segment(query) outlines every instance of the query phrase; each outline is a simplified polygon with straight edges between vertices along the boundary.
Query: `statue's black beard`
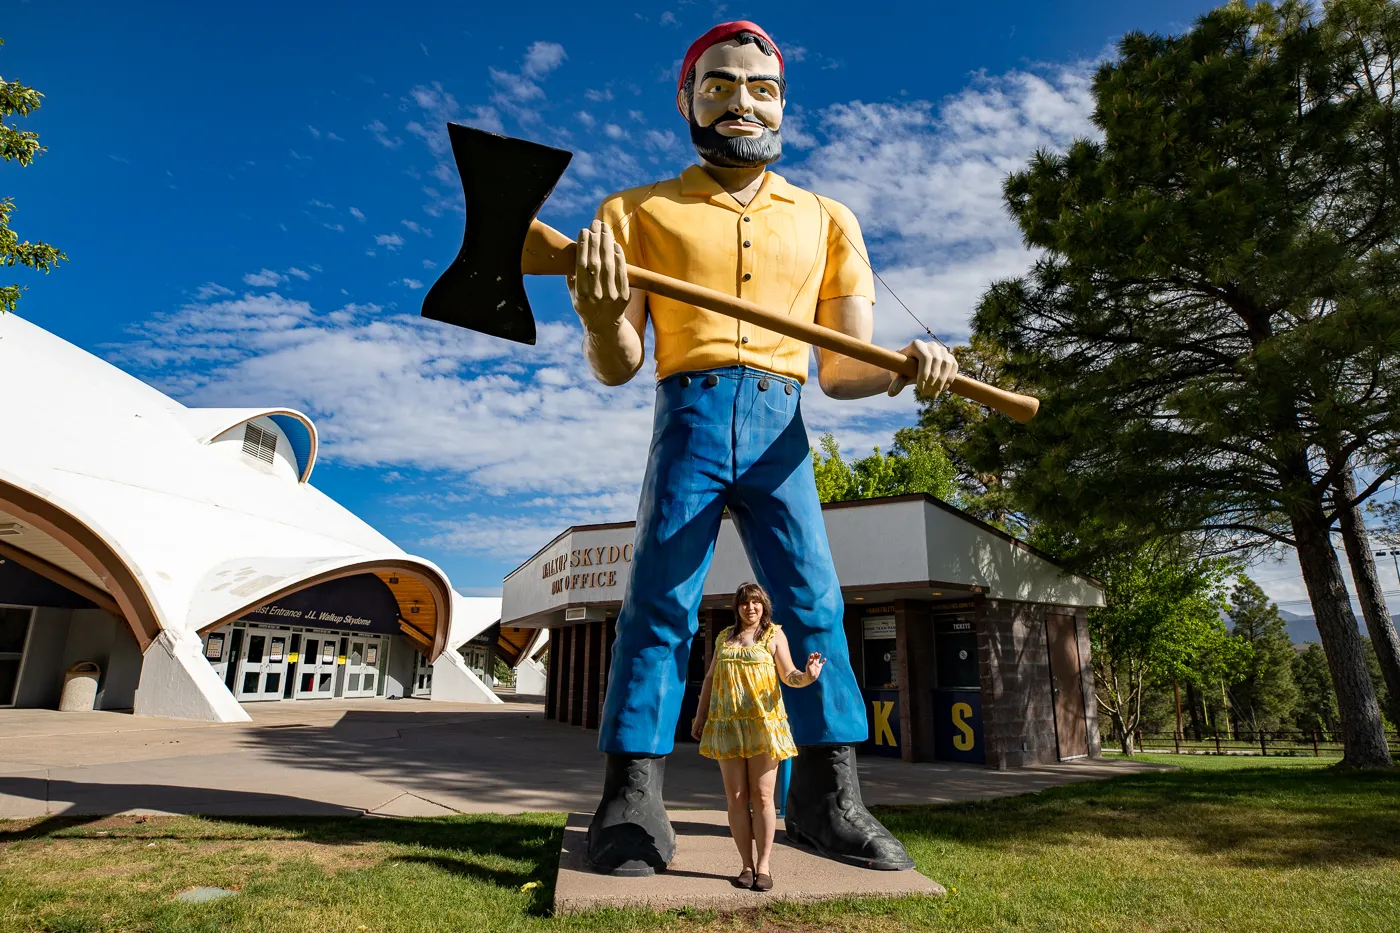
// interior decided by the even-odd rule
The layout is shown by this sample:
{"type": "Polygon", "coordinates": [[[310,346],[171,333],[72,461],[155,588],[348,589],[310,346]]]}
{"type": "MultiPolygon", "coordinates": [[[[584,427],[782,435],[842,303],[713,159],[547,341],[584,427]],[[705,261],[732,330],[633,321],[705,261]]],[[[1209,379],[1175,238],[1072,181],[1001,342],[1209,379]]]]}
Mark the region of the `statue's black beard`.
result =
{"type": "Polygon", "coordinates": [[[699,155],[706,161],[714,165],[727,168],[754,168],[777,162],[781,157],[782,145],[780,131],[772,130],[765,126],[761,135],[757,137],[738,136],[731,137],[721,134],[715,127],[715,123],[735,119],[731,114],[725,114],[708,126],[700,126],[692,116],[689,122],[692,144],[699,155]]]}

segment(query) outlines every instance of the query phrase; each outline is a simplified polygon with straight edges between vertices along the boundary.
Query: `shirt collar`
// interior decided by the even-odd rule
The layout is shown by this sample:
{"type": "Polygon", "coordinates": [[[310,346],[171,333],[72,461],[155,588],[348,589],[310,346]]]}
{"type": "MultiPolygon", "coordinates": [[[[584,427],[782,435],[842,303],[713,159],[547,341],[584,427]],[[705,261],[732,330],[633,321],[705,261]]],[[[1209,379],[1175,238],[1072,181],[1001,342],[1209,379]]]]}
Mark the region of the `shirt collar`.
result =
{"type": "Polygon", "coordinates": [[[748,206],[741,205],[727,192],[699,165],[692,165],[684,170],[680,177],[682,197],[705,198],[711,203],[739,213],[751,213],[764,210],[772,206],[773,201],[796,203],[795,192],[791,185],[781,176],[773,172],[766,172],[760,188],[748,206]]]}

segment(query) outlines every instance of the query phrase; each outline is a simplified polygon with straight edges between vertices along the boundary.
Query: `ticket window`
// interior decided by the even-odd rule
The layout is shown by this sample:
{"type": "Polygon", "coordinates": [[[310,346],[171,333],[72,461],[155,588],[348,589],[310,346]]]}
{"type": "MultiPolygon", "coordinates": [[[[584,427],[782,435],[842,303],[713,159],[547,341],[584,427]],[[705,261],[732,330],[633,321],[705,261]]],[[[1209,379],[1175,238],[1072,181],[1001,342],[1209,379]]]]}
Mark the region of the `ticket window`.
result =
{"type": "Polygon", "coordinates": [[[934,635],[937,679],[934,693],[935,721],[935,754],[938,759],[974,763],[985,763],[978,644],[975,620],[970,615],[938,617],[934,618],[934,635]]]}
{"type": "Polygon", "coordinates": [[[898,690],[898,663],[894,615],[869,617],[862,619],[864,668],[864,687],[868,690],[898,690]]]}
{"type": "Polygon", "coordinates": [[[899,758],[902,754],[900,742],[898,652],[894,615],[869,615],[862,619],[862,672],[864,676],[863,696],[866,706],[869,735],[861,747],[862,753],[899,758]]]}

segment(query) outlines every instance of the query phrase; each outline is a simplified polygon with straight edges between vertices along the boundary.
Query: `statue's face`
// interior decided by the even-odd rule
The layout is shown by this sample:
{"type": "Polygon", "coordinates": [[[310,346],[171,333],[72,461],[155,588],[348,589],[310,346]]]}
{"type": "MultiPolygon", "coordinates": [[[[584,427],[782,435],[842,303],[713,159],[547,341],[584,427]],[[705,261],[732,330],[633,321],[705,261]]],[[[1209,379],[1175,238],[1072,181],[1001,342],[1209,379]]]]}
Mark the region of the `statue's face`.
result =
{"type": "Polygon", "coordinates": [[[692,141],[702,158],[713,164],[726,167],[755,167],[775,161],[781,156],[780,128],[785,104],[779,82],[780,66],[776,56],[764,54],[756,44],[741,44],[731,40],[708,48],[696,61],[693,98],[689,101],[679,100],[682,109],[690,114],[692,141]]]}

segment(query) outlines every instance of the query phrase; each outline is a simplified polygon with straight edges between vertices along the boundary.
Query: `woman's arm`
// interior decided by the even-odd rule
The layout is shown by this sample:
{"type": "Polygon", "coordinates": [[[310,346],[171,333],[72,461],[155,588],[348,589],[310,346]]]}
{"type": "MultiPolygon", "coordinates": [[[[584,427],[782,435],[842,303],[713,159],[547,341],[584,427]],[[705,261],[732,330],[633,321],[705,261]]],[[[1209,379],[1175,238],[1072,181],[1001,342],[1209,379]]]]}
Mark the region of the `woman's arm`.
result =
{"type": "Polygon", "coordinates": [[[806,671],[797,669],[792,660],[788,643],[784,632],[778,630],[770,641],[769,649],[773,655],[780,678],[784,684],[796,688],[805,687],[816,681],[825,662],[819,653],[813,652],[807,657],[806,671]]]}
{"type": "Polygon", "coordinates": [[[698,741],[701,739],[704,727],[707,720],[712,690],[715,659],[720,646],[716,644],[716,655],[712,655],[700,692],[697,709],[691,732],[692,737],[698,741]]]}

